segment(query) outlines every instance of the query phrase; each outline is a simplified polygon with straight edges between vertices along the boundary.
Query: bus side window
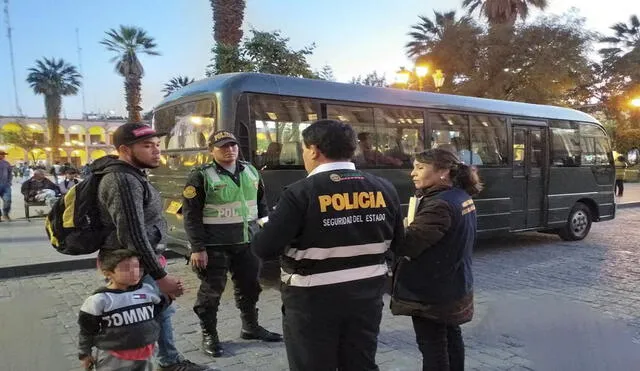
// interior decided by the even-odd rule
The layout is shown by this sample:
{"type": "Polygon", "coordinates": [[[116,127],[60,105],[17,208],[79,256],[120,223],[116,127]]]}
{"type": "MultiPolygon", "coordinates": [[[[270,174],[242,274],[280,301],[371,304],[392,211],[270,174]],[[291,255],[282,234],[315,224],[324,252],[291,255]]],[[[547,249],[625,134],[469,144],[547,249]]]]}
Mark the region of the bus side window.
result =
{"type": "Polygon", "coordinates": [[[499,117],[479,115],[470,115],[471,141],[471,152],[465,153],[463,149],[461,156],[465,161],[470,159],[472,164],[478,166],[502,166],[507,165],[509,156],[508,151],[507,131],[506,120],[499,117]]]}
{"type": "Polygon", "coordinates": [[[470,156],[468,116],[464,115],[443,113],[429,113],[429,120],[431,127],[432,148],[440,148],[448,150],[454,153],[462,161],[467,164],[471,164],[472,160],[470,156]]]}
{"type": "Polygon", "coordinates": [[[561,167],[573,167],[581,165],[582,151],[579,130],[576,124],[566,121],[550,121],[550,126],[552,139],[551,144],[551,165],[561,167]]]}
{"type": "Polygon", "coordinates": [[[398,108],[375,108],[374,113],[375,123],[378,134],[379,147],[383,150],[379,160],[379,166],[392,167],[412,167],[411,159],[415,154],[423,151],[424,147],[423,138],[424,138],[423,129],[424,119],[422,110],[398,108]]]}
{"type": "Polygon", "coordinates": [[[607,155],[610,150],[610,146],[605,133],[598,127],[594,125],[584,123],[579,125],[580,131],[580,144],[582,151],[582,155],[581,157],[582,161],[581,165],[606,165],[610,162],[607,155]]]}
{"type": "Polygon", "coordinates": [[[369,168],[380,166],[382,151],[381,142],[374,123],[373,109],[368,107],[351,106],[341,105],[331,105],[327,104],[327,118],[340,121],[347,124],[351,125],[356,132],[358,144],[354,156],[353,161],[358,167],[369,168]]]}

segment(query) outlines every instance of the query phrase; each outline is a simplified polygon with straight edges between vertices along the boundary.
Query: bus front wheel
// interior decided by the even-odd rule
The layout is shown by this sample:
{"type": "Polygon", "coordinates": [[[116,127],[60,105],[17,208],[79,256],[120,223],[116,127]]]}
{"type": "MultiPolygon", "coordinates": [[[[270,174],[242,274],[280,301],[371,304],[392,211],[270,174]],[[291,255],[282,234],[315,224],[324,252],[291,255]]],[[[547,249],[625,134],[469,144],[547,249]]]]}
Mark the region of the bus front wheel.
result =
{"type": "Polygon", "coordinates": [[[567,223],[558,233],[561,238],[566,241],[576,241],[584,239],[588,234],[592,225],[592,221],[591,212],[588,206],[583,203],[579,202],[573,206],[569,215],[567,223]]]}

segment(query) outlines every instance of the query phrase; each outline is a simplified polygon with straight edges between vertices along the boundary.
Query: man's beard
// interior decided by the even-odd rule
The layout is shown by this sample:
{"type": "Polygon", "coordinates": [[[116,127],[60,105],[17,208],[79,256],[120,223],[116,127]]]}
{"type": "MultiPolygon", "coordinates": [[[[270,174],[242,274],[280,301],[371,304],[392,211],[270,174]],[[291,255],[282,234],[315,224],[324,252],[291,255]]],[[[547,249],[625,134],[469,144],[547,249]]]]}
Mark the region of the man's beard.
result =
{"type": "Polygon", "coordinates": [[[131,161],[135,167],[142,169],[154,169],[158,167],[160,166],[158,165],[153,165],[148,163],[142,162],[144,161],[139,160],[135,154],[132,154],[131,161]]]}

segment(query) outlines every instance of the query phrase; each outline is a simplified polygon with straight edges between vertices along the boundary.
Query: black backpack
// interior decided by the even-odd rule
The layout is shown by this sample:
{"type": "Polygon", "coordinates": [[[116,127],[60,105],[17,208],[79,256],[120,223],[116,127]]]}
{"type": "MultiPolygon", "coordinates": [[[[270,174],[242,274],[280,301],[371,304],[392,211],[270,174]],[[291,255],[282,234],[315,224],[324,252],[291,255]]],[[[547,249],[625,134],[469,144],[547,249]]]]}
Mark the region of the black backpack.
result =
{"type": "Polygon", "coordinates": [[[75,185],[54,203],[45,221],[45,228],[51,244],[58,252],[68,255],[81,255],[93,253],[101,248],[111,230],[103,226],[100,219],[98,200],[98,188],[103,175],[112,172],[128,172],[141,178],[134,170],[124,166],[111,166],[99,172],[93,172],[82,181],[75,185]]]}

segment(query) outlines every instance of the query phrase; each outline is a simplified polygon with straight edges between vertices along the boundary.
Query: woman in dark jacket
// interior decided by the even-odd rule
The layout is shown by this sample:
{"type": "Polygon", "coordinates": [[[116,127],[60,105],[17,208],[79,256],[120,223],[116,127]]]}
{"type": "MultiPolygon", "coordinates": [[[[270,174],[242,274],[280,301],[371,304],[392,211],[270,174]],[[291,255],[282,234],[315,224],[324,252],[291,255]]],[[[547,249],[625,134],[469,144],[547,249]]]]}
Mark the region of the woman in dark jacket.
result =
{"type": "Polygon", "coordinates": [[[471,320],[473,313],[473,278],[471,268],[472,251],[476,240],[476,214],[472,196],[481,190],[481,184],[475,169],[460,162],[456,155],[444,149],[431,149],[417,155],[411,175],[417,190],[415,216],[407,228],[405,241],[397,251],[398,263],[395,269],[391,306],[392,314],[411,316],[419,348],[423,356],[423,370],[464,370],[464,345],[460,325],[471,320]]]}

